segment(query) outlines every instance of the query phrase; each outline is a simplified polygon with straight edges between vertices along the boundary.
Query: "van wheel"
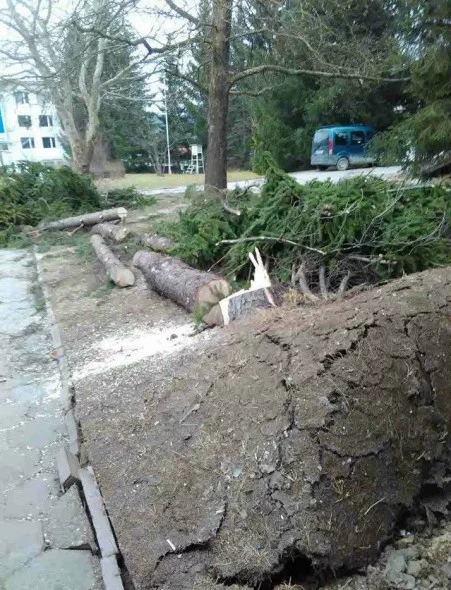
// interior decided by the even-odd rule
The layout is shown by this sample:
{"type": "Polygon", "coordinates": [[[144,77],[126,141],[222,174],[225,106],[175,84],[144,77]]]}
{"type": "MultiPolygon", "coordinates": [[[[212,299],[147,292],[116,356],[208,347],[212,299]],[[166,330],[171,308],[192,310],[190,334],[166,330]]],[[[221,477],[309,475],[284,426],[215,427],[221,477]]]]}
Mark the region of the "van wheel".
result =
{"type": "Polygon", "coordinates": [[[336,166],[338,171],[346,171],[349,167],[349,162],[348,158],[344,157],[340,157],[337,162],[336,166]]]}

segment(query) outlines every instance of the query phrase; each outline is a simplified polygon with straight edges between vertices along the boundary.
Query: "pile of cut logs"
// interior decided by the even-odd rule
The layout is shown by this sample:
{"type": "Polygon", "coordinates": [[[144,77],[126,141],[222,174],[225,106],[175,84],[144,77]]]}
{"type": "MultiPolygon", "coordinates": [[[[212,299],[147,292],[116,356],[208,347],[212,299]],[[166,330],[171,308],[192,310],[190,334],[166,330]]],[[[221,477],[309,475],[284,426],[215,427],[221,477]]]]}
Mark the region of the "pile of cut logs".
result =
{"type": "MultiPolygon", "coordinates": [[[[287,288],[272,285],[257,247],[248,255],[254,267],[254,278],[249,289],[233,293],[230,283],[221,276],[193,268],[170,254],[175,245],[169,238],[152,234],[145,234],[140,237],[140,245],[151,249],[140,250],[133,256],[133,265],[141,271],[151,289],[197,315],[208,325],[225,325],[236,319],[257,309],[274,307],[282,303],[282,297],[287,288]]],[[[80,229],[90,229],[90,242],[108,277],[119,287],[129,287],[135,284],[135,274],[120,261],[107,245],[106,240],[121,242],[128,236],[128,229],[125,224],[127,210],[121,207],[55,221],[41,226],[40,231],[70,230],[74,233],[80,229]]],[[[297,279],[305,299],[313,301],[318,299],[308,288],[302,265],[293,275],[292,283],[295,288],[297,279]]],[[[322,272],[321,297],[326,299],[325,280],[322,272]]],[[[338,296],[342,296],[346,287],[348,276],[340,287],[338,296]]]]}
{"type": "MultiPolygon", "coordinates": [[[[208,325],[223,325],[257,307],[269,307],[275,305],[270,291],[271,286],[265,270],[263,289],[253,285],[250,290],[232,294],[231,284],[223,277],[193,268],[174,256],[168,254],[175,245],[169,238],[145,233],[140,239],[140,245],[151,249],[141,250],[134,255],[133,263],[136,268],[140,269],[150,287],[159,294],[170,299],[191,312],[197,312],[208,325]]],[[[71,230],[90,229],[90,241],[98,259],[104,266],[107,276],[119,287],[129,287],[135,284],[135,274],[122,263],[107,245],[107,240],[120,243],[128,236],[128,229],[125,223],[128,211],[122,207],[59,220],[40,226],[39,231],[71,230]]],[[[255,264],[261,264],[261,258],[258,263],[254,258],[255,264]]]]}

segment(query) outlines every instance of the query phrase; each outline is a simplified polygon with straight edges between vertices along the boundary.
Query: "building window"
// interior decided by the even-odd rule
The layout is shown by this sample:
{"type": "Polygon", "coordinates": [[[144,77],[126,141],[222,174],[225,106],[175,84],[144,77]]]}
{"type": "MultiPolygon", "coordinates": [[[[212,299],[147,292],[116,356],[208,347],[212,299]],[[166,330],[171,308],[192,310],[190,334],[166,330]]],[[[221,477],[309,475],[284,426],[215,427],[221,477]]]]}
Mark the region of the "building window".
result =
{"type": "Polygon", "coordinates": [[[1,152],[5,151],[9,151],[9,148],[8,143],[2,142],[0,144],[0,150],[1,152]]]}
{"type": "Polygon", "coordinates": [[[43,137],[42,140],[43,148],[55,148],[56,146],[56,141],[54,137],[43,137]]]}
{"type": "Polygon", "coordinates": [[[362,131],[351,131],[351,145],[363,145],[365,142],[365,133],[362,131]]]}
{"type": "Polygon", "coordinates": [[[22,127],[30,128],[32,124],[31,116],[27,115],[19,115],[18,118],[18,124],[21,128],[22,127]]]}
{"type": "Polygon", "coordinates": [[[40,115],[39,118],[39,126],[42,127],[53,127],[53,117],[49,115],[40,115]]]}
{"type": "Polygon", "coordinates": [[[23,149],[31,149],[35,148],[35,141],[33,137],[22,137],[20,141],[23,149]]]}
{"type": "Polygon", "coordinates": [[[15,93],[16,104],[18,105],[21,104],[29,104],[29,94],[26,92],[20,91],[15,93]]]}
{"type": "Polygon", "coordinates": [[[348,133],[346,132],[335,132],[335,145],[347,145],[348,143],[348,133]]]}

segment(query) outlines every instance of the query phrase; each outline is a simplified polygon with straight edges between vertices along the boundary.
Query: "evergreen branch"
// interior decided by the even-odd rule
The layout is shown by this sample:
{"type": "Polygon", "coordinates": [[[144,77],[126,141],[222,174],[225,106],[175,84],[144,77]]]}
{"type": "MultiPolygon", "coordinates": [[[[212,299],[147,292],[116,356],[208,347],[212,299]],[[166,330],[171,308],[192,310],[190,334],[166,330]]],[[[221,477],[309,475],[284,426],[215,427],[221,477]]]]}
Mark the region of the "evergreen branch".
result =
{"type": "Polygon", "coordinates": [[[174,76],[182,80],[187,82],[198,89],[201,93],[207,94],[208,90],[205,86],[198,82],[193,78],[184,74],[183,74],[177,70],[165,69],[165,72],[170,75],[174,76]]]}
{"type": "Polygon", "coordinates": [[[263,241],[274,241],[291,245],[299,247],[311,252],[314,252],[323,256],[327,255],[325,252],[319,249],[313,248],[297,242],[283,238],[279,238],[270,236],[259,236],[257,237],[246,237],[235,239],[230,239],[222,240],[216,244],[217,246],[227,244],[234,244],[250,242],[263,241]]]}

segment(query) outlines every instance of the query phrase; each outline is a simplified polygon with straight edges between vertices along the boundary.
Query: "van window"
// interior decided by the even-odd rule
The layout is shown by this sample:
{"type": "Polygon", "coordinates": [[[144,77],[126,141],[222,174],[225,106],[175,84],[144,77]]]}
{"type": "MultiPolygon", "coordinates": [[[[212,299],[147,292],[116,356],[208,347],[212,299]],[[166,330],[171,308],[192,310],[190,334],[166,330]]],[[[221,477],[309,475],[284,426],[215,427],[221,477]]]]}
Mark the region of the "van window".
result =
{"type": "Polygon", "coordinates": [[[313,140],[313,144],[315,148],[318,147],[326,145],[327,146],[329,134],[328,130],[322,129],[324,130],[317,130],[315,134],[313,140]]]}
{"type": "Polygon", "coordinates": [[[335,132],[334,137],[335,141],[335,145],[339,146],[343,146],[348,144],[348,133],[346,132],[335,132]]]}
{"type": "Polygon", "coordinates": [[[365,141],[365,133],[362,131],[351,131],[351,145],[364,145],[365,141]]]}

